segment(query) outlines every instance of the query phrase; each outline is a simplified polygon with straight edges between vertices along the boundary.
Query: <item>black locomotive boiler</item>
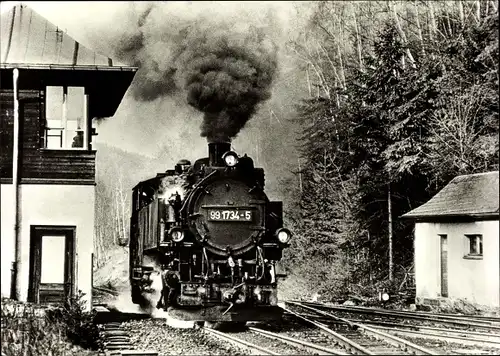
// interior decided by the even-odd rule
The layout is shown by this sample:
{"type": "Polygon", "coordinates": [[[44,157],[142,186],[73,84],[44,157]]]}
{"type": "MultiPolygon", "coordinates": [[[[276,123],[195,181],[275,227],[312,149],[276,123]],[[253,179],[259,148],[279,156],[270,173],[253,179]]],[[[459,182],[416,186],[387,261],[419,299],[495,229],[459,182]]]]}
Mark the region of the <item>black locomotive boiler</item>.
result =
{"type": "Polygon", "coordinates": [[[275,320],[281,318],[281,310],[278,306],[276,262],[280,260],[291,236],[290,230],[283,228],[282,201],[270,201],[264,191],[264,169],[255,167],[252,159],[246,155],[240,157],[230,149],[230,142],[219,143],[209,143],[209,157],[197,160],[193,165],[187,160],[180,160],[174,170],[169,170],[139,184],[133,188],[133,202],[130,233],[130,280],[133,303],[140,303],[151,282],[150,273],[162,273],[174,278],[164,278],[164,300],[168,305],[168,313],[177,319],[197,321],[239,321],[275,320]]]}

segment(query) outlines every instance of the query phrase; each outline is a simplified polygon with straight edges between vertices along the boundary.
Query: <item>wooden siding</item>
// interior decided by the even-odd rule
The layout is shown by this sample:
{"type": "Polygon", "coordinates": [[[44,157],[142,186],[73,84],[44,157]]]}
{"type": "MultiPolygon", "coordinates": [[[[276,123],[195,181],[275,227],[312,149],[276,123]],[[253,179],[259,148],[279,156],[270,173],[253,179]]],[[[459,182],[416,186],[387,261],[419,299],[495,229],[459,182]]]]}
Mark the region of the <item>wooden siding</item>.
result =
{"type": "MultiPolygon", "coordinates": [[[[20,129],[21,133],[20,156],[20,167],[19,171],[21,183],[33,183],[82,184],[95,184],[95,151],[87,150],[56,150],[44,149],[44,105],[43,92],[36,90],[21,90],[20,95],[20,114],[21,122],[20,129]]],[[[0,93],[0,140],[1,144],[0,165],[0,178],[4,181],[12,180],[13,134],[13,91],[2,89],[0,93]]]]}

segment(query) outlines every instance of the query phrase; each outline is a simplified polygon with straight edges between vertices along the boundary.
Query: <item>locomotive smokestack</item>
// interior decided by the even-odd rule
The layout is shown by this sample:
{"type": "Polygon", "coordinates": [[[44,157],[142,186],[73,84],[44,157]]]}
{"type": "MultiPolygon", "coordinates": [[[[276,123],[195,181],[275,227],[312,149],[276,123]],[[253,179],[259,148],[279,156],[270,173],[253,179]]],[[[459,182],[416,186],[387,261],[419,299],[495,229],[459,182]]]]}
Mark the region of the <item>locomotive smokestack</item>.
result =
{"type": "Polygon", "coordinates": [[[225,166],[225,163],[222,157],[223,154],[231,149],[231,143],[229,142],[212,142],[208,144],[209,148],[209,165],[211,166],[220,167],[225,166]]]}

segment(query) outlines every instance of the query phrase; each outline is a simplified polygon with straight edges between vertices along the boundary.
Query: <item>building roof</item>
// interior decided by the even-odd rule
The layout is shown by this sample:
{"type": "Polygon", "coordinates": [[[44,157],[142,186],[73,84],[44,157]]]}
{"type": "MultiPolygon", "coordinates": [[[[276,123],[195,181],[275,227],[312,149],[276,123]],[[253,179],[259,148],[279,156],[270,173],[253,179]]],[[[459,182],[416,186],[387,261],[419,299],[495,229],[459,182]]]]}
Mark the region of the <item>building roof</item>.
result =
{"type": "Polygon", "coordinates": [[[25,5],[19,4],[2,14],[0,20],[1,31],[0,54],[0,62],[3,67],[28,65],[32,67],[45,66],[86,67],[90,66],[105,69],[115,69],[127,66],[110,58],[90,50],[71,37],[64,31],[25,5]]]}
{"type": "Polygon", "coordinates": [[[41,90],[50,85],[84,86],[92,98],[89,110],[90,117],[108,117],[113,116],[122,100],[132,81],[138,68],[125,65],[93,51],[85,47],[66,33],[27,6],[18,4],[0,16],[1,39],[0,44],[0,81],[2,89],[13,89],[13,72],[15,68],[19,69],[19,75],[18,84],[20,89],[36,89],[41,90]]]}
{"type": "Polygon", "coordinates": [[[434,219],[455,217],[484,218],[499,217],[499,171],[493,171],[484,173],[457,176],[440,191],[426,203],[407,213],[402,216],[403,218],[424,219],[434,219]]]}

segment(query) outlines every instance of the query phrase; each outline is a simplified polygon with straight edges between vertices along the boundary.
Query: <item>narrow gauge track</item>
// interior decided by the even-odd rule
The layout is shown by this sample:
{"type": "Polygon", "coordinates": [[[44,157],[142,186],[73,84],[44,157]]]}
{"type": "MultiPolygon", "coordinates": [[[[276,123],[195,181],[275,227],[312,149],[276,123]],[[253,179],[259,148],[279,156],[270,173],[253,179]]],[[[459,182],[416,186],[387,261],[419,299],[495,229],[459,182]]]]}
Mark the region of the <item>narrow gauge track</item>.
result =
{"type": "MultiPolygon", "coordinates": [[[[393,310],[399,314],[409,314],[414,315],[435,317],[443,319],[460,320],[470,321],[485,322],[485,323],[489,322],[493,325],[500,325],[500,317],[493,316],[475,315],[455,314],[439,313],[435,313],[420,311],[415,311],[393,310]]],[[[370,310],[387,311],[387,309],[367,307],[361,306],[346,306],[346,308],[356,309],[363,310],[370,310]]],[[[324,305],[320,303],[307,302],[302,302],[307,304],[311,304],[324,305]]]]}
{"type": "Polygon", "coordinates": [[[480,338],[474,335],[471,335],[467,332],[459,332],[454,330],[433,328],[438,330],[418,329],[420,330],[400,328],[374,326],[375,329],[382,330],[402,336],[417,337],[437,340],[468,345],[495,348],[500,349],[500,339],[496,337],[496,340],[480,338]]]}
{"type": "Polygon", "coordinates": [[[374,316],[393,319],[397,319],[412,320],[416,321],[446,324],[465,329],[485,330],[492,333],[500,333],[500,318],[488,317],[485,319],[476,318],[473,316],[454,316],[447,314],[443,315],[430,313],[404,311],[390,310],[364,307],[342,306],[333,306],[310,302],[302,302],[292,301],[302,305],[325,310],[329,310],[339,312],[369,316],[373,318],[374,316]]]}
{"type": "Polygon", "coordinates": [[[347,355],[343,351],[311,343],[307,341],[296,339],[298,338],[293,338],[268,331],[259,328],[253,327],[248,327],[249,330],[269,338],[274,340],[278,340],[287,344],[297,346],[315,354],[324,355],[347,355]]]}
{"type": "Polygon", "coordinates": [[[482,342],[500,347],[500,335],[496,334],[466,330],[462,330],[427,326],[405,324],[380,321],[371,321],[356,319],[352,319],[351,322],[362,323],[371,325],[375,328],[382,329],[405,332],[409,334],[422,334],[422,332],[430,336],[440,336],[442,340],[448,336],[451,342],[453,338],[458,337],[466,341],[471,340],[475,342],[482,342]]]}
{"type": "MultiPolygon", "coordinates": [[[[329,325],[333,322],[335,330],[331,329],[327,324],[312,320],[298,313],[287,308],[283,308],[286,312],[309,324],[317,327],[327,334],[340,346],[352,354],[379,355],[403,355],[407,354],[430,355],[434,355],[438,354],[433,351],[420,346],[391,334],[357,323],[353,323],[347,320],[333,316],[329,320],[329,325]]],[[[291,302],[286,303],[292,306],[305,308],[304,306],[291,302]]]]}
{"type": "Polygon", "coordinates": [[[249,354],[266,355],[280,355],[280,354],[271,350],[239,338],[220,331],[208,328],[201,329],[206,333],[215,337],[221,340],[232,344],[239,348],[249,352],[249,354]]]}
{"type": "Polygon", "coordinates": [[[244,350],[250,354],[265,355],[304,355],[308,354],[321,355],[347,355],[340,350],[333,349],[295,338],[287,337],[287,336],[254,327],[248,327],[247,331],[243,331],[238,333],[229,333],[203,327],[203,331],[221,340],[231,343],[237,347],[244,350]]]}
{"type": "Polygon", "coordinates": [[[111,356],[119,355],[136,356],[158,356],[158,352],[154,351],[148,351],[136,350],[131,341],[129,333],[122,328],[122,322],[130,320],[148,319],[151,316],[141,313],[126,313],[107,308],[102,305],[98,305],[93,307],[97,313],[96,318],[96,322],[99,326],[100,330],[100,334],[103,341],[104,349],[100,355],[111,356]]]}
{"type": "Polygon", "coordinates": [[[320,314],[320,317],[310,316],[314,319],[324,321],[328,324],[328,319],[342,322],[357,326],[365,326],[370,325],[371,328],[389,333],[421,340],[426,339],[437,340],[441,342],[460,344],[479,347],[483,349],[487,349],[491,352],[500,349],[500,335],[496,334],[475,332],[468,330],[459,330],[455,329],[430,327],[426,326],[384,322],[377,321],[344,319],[319,309],[298,303],[289,303],[295,305],[307,310],[320,314]]]}

